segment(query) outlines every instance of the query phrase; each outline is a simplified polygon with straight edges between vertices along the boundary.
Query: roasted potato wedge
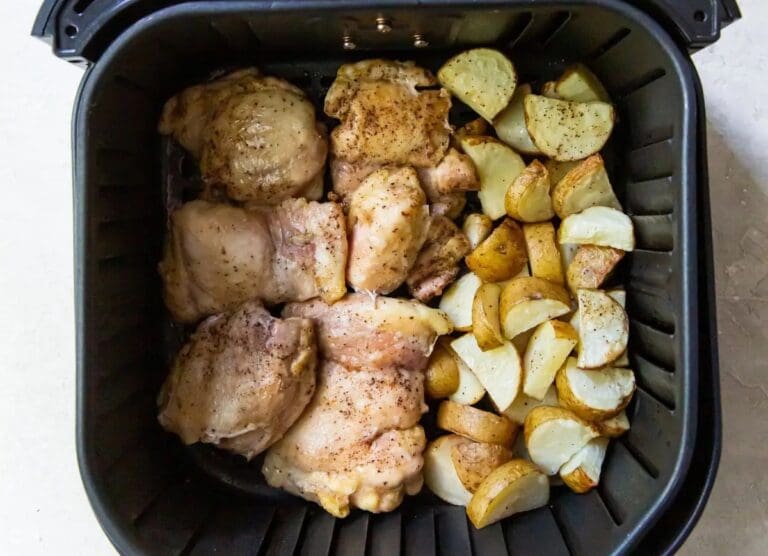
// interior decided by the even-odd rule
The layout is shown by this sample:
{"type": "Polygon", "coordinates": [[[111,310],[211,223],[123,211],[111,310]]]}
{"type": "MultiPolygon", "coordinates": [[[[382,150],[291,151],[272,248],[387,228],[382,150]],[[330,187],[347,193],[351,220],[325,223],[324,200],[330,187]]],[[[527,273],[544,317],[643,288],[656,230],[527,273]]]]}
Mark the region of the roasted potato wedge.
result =
{"type": "Polygon", "coordinates": [[[478,247],[464,258],[468,268],[472,271],[484,282],[498,282],[510,279],[521,272],[527,262],[527,257],[523,232],[519,225],[510,219],[504,219],[478,247]]]}
{"type": "Polygon", "coordinates": [[[480,401],[485,396],[485,389],[472,371],[459,357],[454,354],[456,361],[459,374],[459,385],[455,392],[449,396],[449,400],[458,404],[471,405],[480,401]]]}
{"type": "Polygon", "coordinates": [[[564,276],[560,251],[558,247],[554,226],[550,221],[532,224],[523,224],[523,233],[530,267],[532,275],[560,285],[564,285],[564,276]]]}
{"type": "Polygon", "coordinates": [[[604,292],[599,290],[582,289],[577,291],[578,309],[578,332],[579,336],[578,349],[578,367],[585,369],[596,369],[610,364],[621,356],[627,349],[629,330],[629,323],[627,315],[621,304],[604,292]]]}
{"type": "Polygon", "coordinates": [[[465,488],[471,492],[475,492],[483,480],[495,469],[512,459],[512,451],[500,445],[467,441],[454,446],[451,452],[452,460],[458,476],[465,488]]]}
{"type": "Polygon", "coordinates": [[[545,505],[549,499],[549,480],[532,463],[521,459],[514,459],[501,466],[490,473],[477,489],[467,507],[467,515],[475,527],[479,529],[518,513],[528,511],[545,505]]]}
{"type": "Polygon", "coordinates": [[[434,399],[438,399],[445,398],[455,393],[459,386],[459,372],[456,357],[444,343],[443,341],[438,341],[435,346],[428,363],[425,373],[425,391],[428,396],[434,399]]]}
{"type": "Polygon", "coordinates": [[[579,63],[568,68],[560,78],[554,83],[552,92],[559,98],[566,100],[586,103],[598,101],[605,102],[610,102],[610,97],[602,84],[592,71],[583,64],[579,63]]]}
{"type": "MultiPolygon", "coordinates": [[[[614,289],[606,292],[610,297],[620,304],[623,309],[626,305],[626,294],[625,290],[619,289],[614,289]]],[[[611,363],[611,366],[616,367],[625,367],[629,366],[628,353],[626,349],[615,361],[611,363]]],[[[573,314],[570,320],[571,325],[579,334],[580,326],[580,314],[578,308],[573,314]]],[[[577,352],[578,350],[578,344],[577,346],[577,352]]]]}
{"type": "Polygon", "coordinates": [[[594,425],[603,437],[614,438],[622,436],[625,433],[630,430],[630,424],[627,416],[626,411],[621,411],[619,414],[612,418],[594,423],[594,425]]]}
{"type": "Polygon", "coordinates": [[[472,327],[472,309],[474,298],[476,292],[482,284],[482,280],[475,274],[471,272],[464,275],[447,288],[440,300],[439,307],[449,318],[457,331],[469,331],[472,327]]]}
{"type": "Polygon", "coordinates": [[[519,424],[523,424],[529,412],[536,407],[544,406],[559,407],[559,402],[557,396],[557,390],[553,384],[547,390],[543,399],[540,400],[521,393],[517,396],[515,400],[504,412],[507,417],[514,422],[519,424]]]}
{"type": "Polygon", "coordinates": [[[466,489],[459,478],[452,459],[452,452],[455,447],[469,442],[466,438],[452,434],[439,437],[429,443],[424,452],[424,461],[423,472],[425,485],[437,496],[448,503],[461,506],[467,506],[473,495],[466,489]]]}
{"type": "Polygon", "coordinates": [[[500,299],[500,313],[502,329],[505,336],[511,339],[524,332],[548,320],[564,315],[571,310],[569,295],[562,286],[536,277],[522,277],[510,281],[503,289],[500,299]]]}
{"type": "Polygon", "coordinates": [[[485,48],[475,48],[461,53],[448,60],[438,71],[437,78],[442,85],[487,121],[491,123],[496,115],[508,105],[514,93],[517,83],[517,74],[513,64],[501,51],[485,48]]]}
{"type": "Polygon", "coordinates": [[[526,166],[520,155],[503,143],[492,137],[484,136],[469,136],[460,139],[462,149],[472,160],[475,165],[480,181],[480,190],[478,194],[483,213],[496,220],[505,215],[505,196],[508,188],[524,170],[526,166]]]}
{"type": "Polygon", "coordinates": [[[606,453],[608,442],[608,438],[595,438],[590,441],[566,463],[562,467],[560,471],[560,477],[571,490],[579,494],[587,492],[598,485],[602,466],[606,453]]]}
{"type": "Polygon", "coordinates": [[[451,401],[443,401],[438,408],[437,417],[437,427],[455,433],[474,441],[501,445],[510,448],[518,431],[518,426],[505,417],[501,416],[466,405],[459,404],[451,401]]]}
{"type": "Polygon", "coordinates": [[[505,210],[508,215],[523,222],[540,222],[551,219],[554,215],[550,193],[550,180],[545,166],[537,160],[533,160],[509,187],[505,197],[505,210]]]}
{"type": "Polygon", "coordinates": [[[552,203],[554,211],[561,219],[594,206],[603,206],[621,210],[621,206],[614,192],[607,173],[602,156],[597,153],[580,162],[554,185],[552,192],[552,203]]]}
{"type": "Polygon", "coordinates": [[[518,85],[512,98],[508,106],[498,114],[493,123],[494,128],[499,139],[512,147],[519,152],[530,155],[537,155],[541,153],[533,142],[528,132],[525,122],[523,103],[525,96],[532,93],[530,84],[524,84],[518,85]]]}
{"type": "Polygon", "coordinates": [[[581,103],[549,98],[538,95],[527,95],[524,100],[524,109],[527,129],[537,148],[544,154],[556,160],[563,161],[580,160],[600,151],[610,137],[615,120],[615,112],[613,106],[603,102],[581,103]]]}
{"type": "Polygon", "coordinates": [[[633,251],[635,243],[633,225],[630,217],[618,210],[606,207],[591,207],[577,214],[571,215],[563,219],[558,230],[558,243],[563,244],[590,244],[611,247],[625,251],[633,251]]]}
{"type": "Polygon", "coordinates": [[[525,420],[524,426],[525,444],[532,461],[544,472],[549,475],[555,475],[563,465],[573,457],[587,442],[598,436],[598,432],[591,424],[584,420],[568,409],[558,407],[540,406],[531,410],[525,420]]]}
{"type": "Polygon", "coordinates": [[[472,311],[472,332],[480,349],[485,351],[500,347],[504,344],[505,340],[501,333],[499,311],[499,301],[502,287],[493,283],[482,284],[475,294],[472,311]]]}
{"type": "Polygon", "coordinates": [[[459,137],[476,136],[481,136],[488,135],[489,124],[483,118],[478,118],[471,121],[462,126],[456,131],[455,135],[459,137]]]}
{"type": "Polygon", "coordinates": [[[551,185],[551,193],[553,192],[554,188],[570,171],[581,163],[581,161],[558,161],[551,159],[546,159],[545,166],[549,172],[551,185]]]}
{"type": "Polygon", "coordinates": [[[595,289],[601,286],[624,256],[625,252],[616,248],[593,245],[580,245],[576,251],[573,259],[568,267],[566,276],[568,285],[571,291],[575,292],[579,289],[595,289]]]}
{"type": "Polygon", "coordinates": [[[493,228],[493,220],[487,215],[479,213],[470,213],[465,219],[462,227],[462,231],[469,241],[471,248],[474,249],[489,236],[493,228]]]}
{"type": "Polygon", "coordinates": [[[522,380],[522,366],[518,353],[512,344],[506,341],[499,347],[483,352],[478,345],[474,334],[467,334],[452,341],[451,347],[458,357],[469,367],[485,389],[498,410],[502,411],[509,407],[519,393],[522,380]]]}
{"type": "Polygon", "coordinates": [[[524,380],[523,391],[526,395],[540,400],[544,398],[554,381],[556,374],[568,357],[578,341],[578,335],[576,331],[570,324],[556,320],[550,320],[539,325],[535,330],[529,342],[523,358],[524,380]]]}
{"type": "Polygon", "coordinates": [[[592,421],[603,421],[616,416],[628,405],[635,390],[635,380],[634,373],[629,369],[607,367],[596,370],[587,370],[579,368],[575,358],[569,358],[566,363],[558,372],[556,379],[556,385],[561,406],[569,409],[582,418],[592,421]]]}

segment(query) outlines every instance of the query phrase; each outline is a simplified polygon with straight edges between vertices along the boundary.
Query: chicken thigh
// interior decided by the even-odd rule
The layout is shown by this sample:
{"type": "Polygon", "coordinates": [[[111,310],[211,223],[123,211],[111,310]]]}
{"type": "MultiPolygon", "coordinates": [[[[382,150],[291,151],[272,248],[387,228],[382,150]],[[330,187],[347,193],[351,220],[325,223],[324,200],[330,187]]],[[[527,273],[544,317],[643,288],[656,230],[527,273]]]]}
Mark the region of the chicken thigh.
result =
{"type": "Polygon", "coordinates": [[[174,319],[181,322],[194,322],[204,316],[232,309],[248,299],[258,298],[269,304],[310,299],[317,296],[330,302],[342,297],[346,291],[345,272],[347,257],[347,243],[343,213],[339,204],[310,202],[303,199],[288,199],[277,207],[243,208],[199,200],[187,203],[172,214],[164,256],[159,268],[164,284],[165,302],[174,319]]]}
{"type": "Polygon", "coordinates": [[[404,282],[426,238],[429,220],[429,212],[424,193],[420,187],[415,169],[409,167],[395,168],[386,167],[378,170],[368,176],[350,198],[347,219],[347,226],[349,238],[349,260],[347,270],[347,281],[357,291],[386,294],[391,292],[404,282]]]}
{"type": "Polygon", "coordinates": [[[203,179],[209,189],[221,189],[233,200],[265,204],[276,204],[285,199],[300,196],[313,185],[322,174],[327,152],[327,142],[324,128],[316,122],[314,107],[301,90],[281,79],[261,75],[254,68],[233,73],[206,84],[190,87],[168,101],[164,107],[159,126],[159,133],[172,136],[198,159],[203,179]]]}
{"type": "Polygon", "coordinates": [[[200,442],[211,443],[242,455],[249,459],[261,452],[283,436],[309,402],[315,387],[316,347],[312,321],[301,318],[278,319],[273,317],[255,300],[243,305],[232,313],[213,316],[202,322],[176,358],[159,397],[159,420],[163,427],[179,436],[185,444],[200,442]]]}
{"type": "Polygon", "coordinates": [[[430,203],[430,212],[434,215],[444,215],[450,218],[457,218],[466,204],[465,192],[480,190],[479,178],[473,162],[467,155],[460,153],[452,147],[437,166],[428,168],[418,168],[418,174],[421,185],[425,192],[430,203]]]}

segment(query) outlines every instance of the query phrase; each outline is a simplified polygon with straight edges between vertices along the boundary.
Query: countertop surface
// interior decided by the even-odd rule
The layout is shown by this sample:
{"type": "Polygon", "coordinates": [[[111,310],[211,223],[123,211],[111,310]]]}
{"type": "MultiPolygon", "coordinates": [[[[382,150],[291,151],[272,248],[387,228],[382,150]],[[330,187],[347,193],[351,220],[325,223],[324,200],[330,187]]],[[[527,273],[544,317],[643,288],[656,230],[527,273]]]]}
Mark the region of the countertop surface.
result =
{"type": "MultiPolygon", "coordinates": [[[[87,501],[78,472],[75,451],[75,364],[73,319],[72,216],[70,148],[70,110],[83,71],[52,56],[47,46],[28,36],[40,0],[0,3],[0,20],[6,25],[0,39],[5,70],[0,85],[0,184],[5,192],[0,207],[0,498],[0,554],[114,554],[87,501]]],[[[768,74],[768,4],[762,0],[740,0],[745,19],[725,30],[719,43],[693,57],[705,87],[708,115],[708,139],[715,243],[724,439],[722,462],[712,498],[682,553],[700,556],[738,553],[745,556],[768,554],[768,325],[768,74]]]]}

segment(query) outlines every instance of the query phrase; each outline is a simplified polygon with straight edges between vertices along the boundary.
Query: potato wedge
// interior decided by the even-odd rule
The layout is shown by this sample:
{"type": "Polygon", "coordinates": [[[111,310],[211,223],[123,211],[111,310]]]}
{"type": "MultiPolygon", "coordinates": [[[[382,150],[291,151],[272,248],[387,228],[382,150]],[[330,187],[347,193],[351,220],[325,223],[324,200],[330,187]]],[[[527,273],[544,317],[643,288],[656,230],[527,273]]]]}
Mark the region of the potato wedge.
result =
{"type": "Polygon", "coordinates": [[[580,289],[577,293],[579,321],[578,326],[579,341],[578,346],[578,366],[583,369],[595,369],[608,365],[620,357],[627,349],[629,330],[629,323],[627,315],[621,304],[604,292],[598,290],[580,289]]]}
{"type": "Polygon", "coordinates": [[[602,436],[609,438],[616,438],[621,436],[625,433],[630,430],[630,424],[625,410],[614,417],[601,421],[595,422],[594,425],[598,430],[602,436]]]}
{"type": "Polygon", "coordinates": [[[493,220],[485,214],[477,213],[470,213],[465,219],[462,227],[462,231],[469,241],[473,250],[489,236],[493,228],[493,220]]]}
{"type": "Polygon", "coordinates": [[[518,426],[505,417],[501,416],[466,405],[459,404],[451,401],[443,401],[438,408],[436,425],[440,428],[460,435],[474,441],[501,445],[510,448],[518,431],[518,426]]]}
{"type": "Polygon", "coordinates": [[[475,295],[472,311],[472,332],[480,349],[485,351],[500,347],[504,344],[505,340],[501,333],[499,311],[499,301],[502,287],[497,284],[490,283],[481,285],[475,295]]]}
{"type": "Polygon", "coordinates": [[[569,295],[562,286],[536,277],[523,277],[511,281],[503,288],[500,300],[500,312],[502,331],[507,338],[514,338],[519,334],[536,326],[548,320],[564,315],[571,310],[569,295]]]}
{"type": "Polygon", "coordinates": [[[556,320],[550,320],[539,325],[534,332],[529,342],[523,358],[524,380],[523,391],[526,395],[540,400],[544,398],[554,381],[555,376],[578,342],[578,334],[570,324],[556,320]]]}
{"type": "Polygon", "coordinates": [[[458,444],[452,448],[451,457],[458,476],[465,488],[471,492],[475,492],[483,480],[495,469],[512,459],[512,451],[500,445],[467,441],[468,442],[458,444]]]}
{"type": "Polygon", "coordinates": [[[460,139],[462,149],[472,160],[475,165],[480,181],[480,190],[478,194],[483,213],[495,220],[505,215],[505,196],[508,188],[524,170],[526,166],[520,155],[506,145],[492,137],[484,136],[469,136],[460,139]]]}
{"type": "Polygon", "coordinates": [[[590,441],[566,463],[562,467],[559,474],[564,483],[573,491],[580,494],[587,492],[598,485],[602,466],[606,453],[608,442],[608,438],[595,438],[590,441]]]}
{"type": "Polygon", "coordinates": [[[579,245],[573,259],[568,267],[566,276],[568,285],[571,291],[575,292],[579,289],[595,289],[601,286],[624,256],[625,252],[616,248],[593,245],[579,245]]]}
{"type": "Polygon", "coordinates": [[[551,159],[547,159],[545,166],[549,172],[551,185],[551,194],[556,185],[574,168],[579,165],[582,161],[558,161],[551,159]]]}
{"type": "Polygon", "coordinates": [[[478,118],[471,121],[462,126],[456,131],[455,135],[459,137],[478,136],[488,135],[489,124],[482,118],[478,118]]]}
{"type": "Polygon", "coordinates": [[[554,185],[552,192],[552,201],[554,212],[562,219],[594,206],[603,206],[621,210],[621,206],[614,192],[607,173],[602,156],[597,153],[580,162],[554,185]]]}
{"type": "Polygon", "coordinates": [[[469,331],[472,327],[472,307],[476,291],[482,284],[482,280],[475,274],[471,272],[464,275],[451,285],[447,289],[440,300],[439,307],[449,318],[457,331],[469,331]]]}
{"type": "Polygon", "coordinates": [[[634,373],[629,369],[607,367],[596,370],[587,370],[579,368],[575,358],[569,358],[565,365],[559,370],[555,381],[561,406],[569,409],[582,418],[592,421],[602,421],[616,416],[627,406],[631,399],[636,387],[634,373]]]}
{"type": "Polygon", "coordinates": [[[554,215],[550,193],[550,182],[547,170],[538,160],[533,160],[509,187],[505,197],[505,210],[508,215],[523,222],[540,222],[551,219],[554,215]]]}
{"type": "Polygon", "coordinates": [[[452,341],[451,347],[458,357],[469,367],[488,393],[492,401],[499,411],[505,410],[514,400],[519,393],[522,380],[522,366],[518,353],[512,344],[506,341],[499,347],[483,352],[478,345],[474,334],[466,334],[452,341]]]}
{"type": "Polygon", "coordinates": [[[461,53],[448,60],[438,71],[437,77],[441,85],[490,123],[497,114],[507,106],[513,96],[517,82],[517,74],[513,64],[501,51],[485,48],[475,48],[461,53]]]}
{"type": "Polygon", "coordinates": [[[509,218],[503,220],[483,242],[478,247],[465,257],[465,261],[469,269],[485,282],[497,282],[507,280],[520,273],[527,262],[527,257],[523,233],[519,225],[509,218]]]}
{"type": "Polygon", "coordinates": [[[521,392],[515,400],[504,412],[505,416],[514,422],[519,424],[523,424],[528,414],[534,407],[544,406],[559,407],[559,402],[557,396],[557,390],[553,384],[547,390],[543,399],[540,400],[529,396],[521,392]]]}
{"type": "Polygon", "coordinates": [[[602,84],[592,71],[583,64],[579,63],[568,68],[564,73],[554,84],[552,92],[559,98],[566,100],[586,103],[598,101],[605,102],[610,102],[610,97],[602,84]]]}
{"type": "Polygon", "coordinates": [[[543,154],[560,161],[578,160],[599,152],[604,146],[611,134],[615,120],[615,112],[613,106],[605,102],[578,103],[535,95],[527,95],[524,100],[524,109],[527,129],[535,144],[543,154]]]}
{"type": "Polygon", "coordinates": [[[437,496],[448,503],[461,506],[467,506],[473,495],[464,486],[458,476],[452,458],[452,451],[455,447],[469,442],[466,438],[452,434],[439,437],[429,443],[424,452],[424,461],[423,472],[425,485],[437,496]]]}
{"type": "Polygon", "coordinates": [[[555,475],[563,465],[575,455],[588,442],[599,435],[597,430],[589,423],[578,416],[570,410],[558,407],[541,406],[532,409],[526,418],[524,424],[525,444],[532,461],[544,472],[549,475],[555,475]]]}
{"type": "Polygon", "coordinates": [[[554,81],[547,81],[542,86],[541,94],[549,98],[559,99],[560,98],[556,91],[556,87],[557,83],[554,81]]]}
{"type": "Polygon", "coordinates": [[[606,207],[591,207],[577,214],[570,215],[562,221],[558,231],[558,243],[563,244],[590,244],[611,247],[625,251],[633,251],[635,243],[633,225],[630,217],[618,210],[606,207]]]}
{"type": "Polygon", "coordinates": [[[565,283],[560,251],[556,239],[555,228],[551,222],[543,222],[523,225],[523,233],[532,275],[560,285],[565,283]]]}
{"type": "Polygon", "coordinates": [[[508,106],[498,114],[494,120],[493,125],[497,135],[500,140],[509,145],[519,152],[530,155],[537,155],[541,153],[533,142],[529,134],[526,126],[523,105],[524,97],[532,92],[530,84],[524,84],[518,85],[512,98],[508,106]]]}
{"type": "Polygon", "coordinates": [[[457,356],[453,354],[456,359],[457,366],[459,373],[459,385],[455,392],[449,396],[449,400],[458,404],[471,405],[480,401],[485,396],[485,389],[470,368],[457,356]]]}
{"type": "Polygon", "coordinates": [[[475,527],[479,529],[499,521],[517,513],[528,511],[546,505],[549,499],[549,480],[531,463],[521,459],[515,459],[501,466],[488,475],[478,488],[467,507],[467,515],[475,527]]]}
{"type": "Polygon", "coordinates": [[[425,392],[430,398],[439,399],[447,397],[453,394],[459,388],[459,373],[458,366],[455,355],[446,346],[443,341],[438,341],[435,346],[428,363],[425,373],[425,392]]]}
{"type": "MultiPolygon", "coordinates": [[[[605,292],[616,301],[624,308],[626,307],[626,294],[625,290],[619,289],[615,289],[605,292]]],[[[628,367],[629,365],[628,351],[626,349],[615,361],[611,363],[611,366],[616,367],[628,367]]],[[[579,333],[580,325],[580,314],[577,308],[569,322],[574,329],[579,333]]],[[[576,349],[578,352],[578,344],[576,349]]]]}

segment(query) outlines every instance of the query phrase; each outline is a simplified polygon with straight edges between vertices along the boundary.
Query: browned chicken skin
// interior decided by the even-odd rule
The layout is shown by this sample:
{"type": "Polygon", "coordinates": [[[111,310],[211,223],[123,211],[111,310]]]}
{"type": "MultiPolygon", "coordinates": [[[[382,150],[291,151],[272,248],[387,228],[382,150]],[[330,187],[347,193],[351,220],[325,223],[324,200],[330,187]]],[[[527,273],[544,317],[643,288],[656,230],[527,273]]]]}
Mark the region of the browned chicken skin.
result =
{"type": "Polygon", "coordinates": [[[164,284],[164,300],[174,319],[183,322],[194,322],[204,316],[232,309],[248,299],[258,298],[269,304],[309,299],[318,296],[330,302],[342,297],[345,292],[345,269],[347,258],[347,243],[343,212],[338,204],[309,202],[303,199],[288,199],[279,206],[247,209],[202,201],[189,202],[173,213],[164,256],[159,268],[164,284]]]}
{"type": "Polygon", "coordinates": [[[420,182],[430,202],[430,212],[434,215],[443,215],[453,219],[458,217],[466,205],[466,191],[476,191],[480,189],[480,182],[473,162],[467,155],[460,153],[455,149],[451,148],[437,166],[428,168],[418,168],[418,174],[420,182]]]}
{"type": "Polygon", "coordinates": [[[243,305],[233,313],[216,315],[202,322],[177,356],[159,397],[159,420],[164,428],[179,435],[185,444],[200,442],[212,443],[250,458],[261,452],[280,438],[299,416],[311,397],[315,387],[316,351],[314,329],[311,320],[301,318],[275,319],[255,300],[243,305]]]}

